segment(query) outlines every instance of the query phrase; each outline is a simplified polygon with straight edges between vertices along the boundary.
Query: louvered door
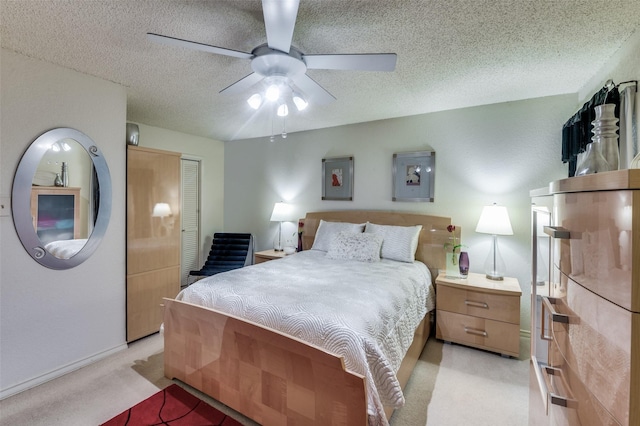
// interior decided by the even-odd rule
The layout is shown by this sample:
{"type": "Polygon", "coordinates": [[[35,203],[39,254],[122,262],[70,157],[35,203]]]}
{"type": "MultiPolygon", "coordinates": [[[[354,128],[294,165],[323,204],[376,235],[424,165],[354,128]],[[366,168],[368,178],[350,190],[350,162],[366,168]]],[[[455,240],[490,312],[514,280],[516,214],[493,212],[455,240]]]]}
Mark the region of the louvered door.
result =
{"type": "Polygon", "coordinates": [[[182,234],[181,283],[181,287],[188,286],[189,271],[200,269],[199,231],[200,223],[200,197],[199,170],[200,162],[196,160],[182,158],[182,165],[182,234]]]}

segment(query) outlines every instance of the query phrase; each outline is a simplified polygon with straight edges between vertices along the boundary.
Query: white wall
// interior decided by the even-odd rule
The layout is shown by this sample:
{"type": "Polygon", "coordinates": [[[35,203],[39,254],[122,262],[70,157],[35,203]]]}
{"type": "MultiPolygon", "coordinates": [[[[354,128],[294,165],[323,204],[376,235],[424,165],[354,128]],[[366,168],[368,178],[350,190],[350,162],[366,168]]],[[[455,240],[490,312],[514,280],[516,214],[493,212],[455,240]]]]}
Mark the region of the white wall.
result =
{"type": "MultiPolygon", "coordinates": [[[[268,222],[274,202],[285,200],[295,205],[297,217],[304,217],[305,212],[340,209],[366,209],[411,211],[452,217],[452,224],[462,227],[462,243],[468,247],[472,272],[483,272],[483,265],[489,249],[490,236],[474,232],[482,207],[495,202],[508,207],[515,235],[511,237],[500,237],[499,243],[507,266],[507,275],[518,277],[523,291],[521,318],[521,328],[528,331],[530,320],[529,304],[530,258],[530,190],[546,186],[551,180],[567,177],[567,166],[561,163],[561,125],[575,111],[576,95],[566,95],[477,107],[291,134],[285,140],[278,137],[273,144],[266,138],[227,142],[225,151],[225,230],[252,232],[257,236],[258,249],[270,248],[277,233],[277,224],[268,222]],[[391,202],[392,153],[434,149],[436,153],[435,197],[434,203],[391,202]],[[321,160],[326,157],[354,155],[354,201],[321,201],[321,160]]],[[[289,223],[284,234],[290,237],[296,225],[289,223]]]]}
{"type": "Polygon", "coordinates": [[[22,155],[31,142],[44,132],[56,127],[71,127],[80,130],[93,139],[103,152],[110,170],[113,190],[113,206],[106,236],[91,258],[73,269],[60,271],[52,270],[38,264],[25,252],[16,234],[10,212],[3,212],[0,223],[0,396],[4,397],[86,364],[117,350],[125,348],[125,152],[126,92],[121,86],[2,49],[0,60],[0,137],[1,149],[0,194],[3,204],[8,205],[15,171],[22,155]]]}
{"type": "Polygon", "coordinates": [[[201,186],[201,230],[200,234],[201,258],[200,265],[202,265],[211,247],[213,232],[223,232],[224,172],[224,142],[146,125],[141,123],[136,123],[139,127],[139,146],[183,153],[183,157],[200,160],[201,186]]]}

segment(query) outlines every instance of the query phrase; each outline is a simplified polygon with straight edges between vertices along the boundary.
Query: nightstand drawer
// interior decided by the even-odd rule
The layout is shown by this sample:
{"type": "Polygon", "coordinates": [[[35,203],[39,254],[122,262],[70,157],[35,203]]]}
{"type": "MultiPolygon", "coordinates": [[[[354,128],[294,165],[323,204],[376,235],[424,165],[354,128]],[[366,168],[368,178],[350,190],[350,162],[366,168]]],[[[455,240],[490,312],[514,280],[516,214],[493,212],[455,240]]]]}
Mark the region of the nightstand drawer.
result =
{"type": "Polygon", "coordinates": [[[496,294],[458,288],[454,288],[442,285],[438,285],[437,290],[437,309],[461,314],[518,324],[520,320],[520,297],[501,294],[496,294]]]}
{"type": "Polygon", "coordinates": [[[469,316],[438,310],[436,321],[436,337],[443,340],[468,345],[517,357],[519,356],[519,325],[469,316]]]}

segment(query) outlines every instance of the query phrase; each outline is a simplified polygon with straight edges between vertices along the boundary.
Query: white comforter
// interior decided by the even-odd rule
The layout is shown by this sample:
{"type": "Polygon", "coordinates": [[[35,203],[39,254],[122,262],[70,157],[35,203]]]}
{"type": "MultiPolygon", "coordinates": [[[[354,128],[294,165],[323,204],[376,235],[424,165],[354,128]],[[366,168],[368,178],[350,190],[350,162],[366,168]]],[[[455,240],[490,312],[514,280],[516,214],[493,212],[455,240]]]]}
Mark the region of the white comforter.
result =
{"type": "Polygon", "coordinates": [[[371,426],[387,424],[383,403],[397,408],[404,404],[404,398],[395,374],[413,338],[415,329],[426,313],[435,307],[435,297],[428,268],[421,262],[407,263],[385,260],[374,263],[328,259],[323,251],[309,250],[277,260],[215,275],[198,281],[181,292],[176,299],[212,308],[250,320],[299,338],[344,357],[347,368],[366,377],[368,397],[368,410],[371,426]]]}
{"type": "Polygon", "coordinates": [[[78,253],[84,246],[88,240],[86,239],[74,239],[70,240],[64,240],[54,241],[49,243],[45,245],[45,249],[53,255],[58,258],[63,259],[69,259],[78,253]]]}

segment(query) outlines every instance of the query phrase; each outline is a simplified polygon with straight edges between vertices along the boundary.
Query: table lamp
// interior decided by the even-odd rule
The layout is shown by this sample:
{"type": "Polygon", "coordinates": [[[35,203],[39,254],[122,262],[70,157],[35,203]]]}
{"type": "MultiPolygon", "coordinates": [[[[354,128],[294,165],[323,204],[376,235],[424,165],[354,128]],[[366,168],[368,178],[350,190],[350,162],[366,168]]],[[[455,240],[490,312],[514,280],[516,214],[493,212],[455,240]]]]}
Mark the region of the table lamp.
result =
{"type": "Polygon", "coordinates": [[[270,221],[275,222],[279,222],[279,230],[277,243],[274,243],[274,250],[279,251],[283,250],[283,247],[281,239],[281,234],[282,222],[291,220],[291,216],[292,206],[286,203],[282,202],[277,202],[274,206],[270,220],[270,221]]]}
{"type": "Polygon", "coordinates": [[[168,228],[165,222],[165,217],[171,216],[172,212],[169,203],[156,203],[153,208],[152,217],[160,217],[160,221],[161,221],[159,230],[162,237],[164,229],[164,234],[168,234],[168,228]]]}
{"type": "Polygon", "coordinates": [[[499,206],[494,203],[493,205],[484,207],[476,228],[476,232],[480,233],[491,234],[493,238],[493,241],[490,252],[485,262],[485,271],[487,279],[498,280],[503,280],[506,269],[505,264],[498,250],[497,235],[513,235],[513,232],[507,210],[505,206],[499,206]]]}

